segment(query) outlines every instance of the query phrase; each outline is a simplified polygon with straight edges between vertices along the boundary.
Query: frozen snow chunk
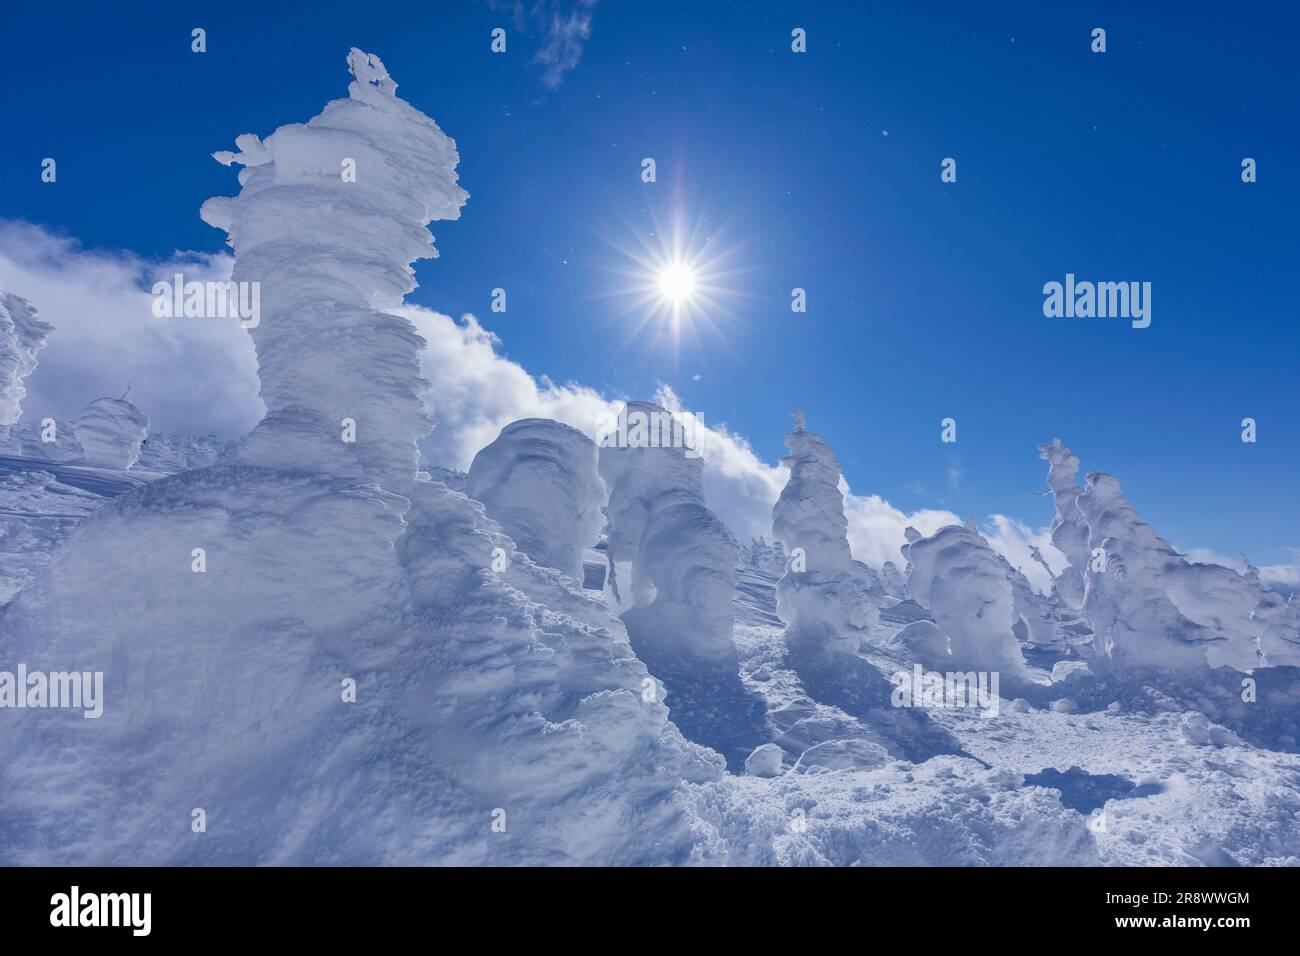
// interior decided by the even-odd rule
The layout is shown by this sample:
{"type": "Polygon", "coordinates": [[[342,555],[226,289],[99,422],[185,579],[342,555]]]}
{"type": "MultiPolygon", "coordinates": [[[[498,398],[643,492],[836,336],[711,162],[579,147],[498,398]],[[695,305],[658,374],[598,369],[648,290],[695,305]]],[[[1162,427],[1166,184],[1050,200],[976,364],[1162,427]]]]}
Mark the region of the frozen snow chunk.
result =
{"type": "Polygon", "coordinates": [[[1063,683],[1077,677],[1081,679],[1090,676],[1091,672],[1087,662],[1074,660],[1062,660],[1055,663],[1052,668],[1051,677],[1052,683],[1063,683]]]}
{"type": "Polygon", "coordinates": [[[765,743],[756,748],[745,761],[745,770],[747,774],[759,777],[775,777],[780,775],[783,756],[783,751],[775,743],[765,743]]]}
{"type": "Polygon", "coordinates": [[[932,661],[942,659],[950,655],[950,643],[948,638],[931,620],[917,620],[907,625],[898,632],[897,639],[910,651],[921,659],[932,661]]]}
{"type": "Polygon", "coordinates": [[[1190,744],[1198,746],[1212,746],[1218,748],[1229,746],[1239,746],[1243,743],[1235,733],[1221,726],[1212,723],[1202,714],[1194,712],[1184,714],[1181,724],[1181,731],[1184,739],[1190,744]]]}
{"type": "Polygon", "coordinates": [[[813,774],[849,770],[871,770],[883,766],[892,759],[884,747],[866,740],[854,738],[824,741],[809,748],[801,754],[793,769],[796,774],[813,774]]]}
{"type": "Polygon", "coordinates": [[[494,441],[476,454],[465,481],[465,493],[484,504],[488,516],[497,521],[520,549],[540,565],[555,568],[577,580],[584,580],[583,551],[596,542],[605,520],[601,510],[605,501],[604,485],[597,471],[597,447],[588,437],[571,427],[556,421],[533,418],[509,423],[494,441]]]}

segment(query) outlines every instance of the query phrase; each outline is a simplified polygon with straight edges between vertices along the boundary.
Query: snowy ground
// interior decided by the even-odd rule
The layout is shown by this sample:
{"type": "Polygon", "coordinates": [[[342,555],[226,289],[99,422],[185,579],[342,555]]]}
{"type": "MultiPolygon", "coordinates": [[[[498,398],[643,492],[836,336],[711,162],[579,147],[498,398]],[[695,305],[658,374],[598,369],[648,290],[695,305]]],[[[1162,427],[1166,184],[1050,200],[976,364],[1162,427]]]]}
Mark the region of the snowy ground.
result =
{"type": "Polygon", "coordinates": [[[43,460],[0,455],[0,606],[33,580],[71,536],[77,525],[111,498],[159,476],[152,473],[128,472],[43,460]]]}
{"type": "MultiPolygon", "coordinates": [[[[1300,756],[1244,746],[1194,746],[1183,737],[1183,714],[1060,713],[1003,700],[998,716],[988,720],[966,710],[931,711],[974,760],[941,755],[916,766],[896,760],[879,769],[810,774],[788,772],[772,781],[747,777],[734,782],[738,792],[754,802],[771,802],[791,813],[802,807],[808,822],[807,833],[773,839],[774,862],[801,862],[922,865],[973,863],[1149,865],[1300,865],[1300,756]],[[1058,801],[1059,787],[1026,784],[1023,779],[1051,769],[1062,772],[1066,807],[1058,801]],[[1065,773],[1077,767],[1086,778],[1065,773]]],[[[736,638],[746,685],[765,700],[769,713],[804,707],[814,719],[852,723],[845,713],[807,701],[796,675],[785,665],[784,628],[770,624],[775,611],[774,580],[751,568],[744,570],[737,598],[736,638]]],[[[888,665],[888,655],[872,655],[876,663],[888,665]]]]}

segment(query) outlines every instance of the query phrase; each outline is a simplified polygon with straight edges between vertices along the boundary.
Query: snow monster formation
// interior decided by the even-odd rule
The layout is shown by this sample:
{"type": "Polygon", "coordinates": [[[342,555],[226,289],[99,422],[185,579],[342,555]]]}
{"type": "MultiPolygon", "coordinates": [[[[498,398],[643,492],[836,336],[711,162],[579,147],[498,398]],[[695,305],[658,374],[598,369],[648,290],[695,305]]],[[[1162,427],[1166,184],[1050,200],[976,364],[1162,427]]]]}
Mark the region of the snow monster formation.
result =
{"type": "MultiPolygon", "coordinates": [[[[1092,472],[1077,499],[1078,508],[1088,523],[1090,556],[1085,577],[1084,613],[1092,626],[1100,652],[1113,661],[1131,666],[1179,670],[1227,667],[1246,672],[1262,665],[1263,659],[1251,617],[1263,592],[1252,588],[1248,580],[1227,567],[1189,562],[1140,517],[1122,493],[1118,480],[1108,474],[1092,472]]],[[[1294,649],[1275,642],[1273,664],[1299,664],[1294,649]]]]}
{"type": "Polygon", "coordinates": [[[895,708],[891,702],[892,684],[877,668],[859,654],[859,648],[873,640],[883,594],[869,568],[851,557],[841,487],[841,468],[833,452],[820,436],[805,430],[800,416],[795,429],[784,437],[790,477],[773,510],[773,534],[790,556],[785,575],[777,582],[777,613],[786,626],[787,658],[812,700],[838,707],[870,727],[891,754],[921,761],[937,753],[958,752],[959,748],[919,710],[895,708]]]}
{"type": "Polygon", "coordinates": [[[583,550],[595,544],[603,527],[604,486],[597,471],[597,448],[590,438],[570,426],[548,419],[524,419],[506,425],[495,440],[476,454],[466,478],[465,491],[468,496],[483,503],[489,517],[498,522],[520,550],[538,564],[559,570],[581,582],[583,550]]]}
{"type": "MultiPolygon", "coordinates": [[[[1083,585],[1082,616],[1093,637],[1087,671],[1076,672],[1069,681],[1071,701],[1090,711],[1116,703],[1135,710],[1182,707],[1200,713],[1261,747],[1296,751],[1295,727],[1300,716],[1300,623],[1286,599],[1265,587],[1248,561],[1242,574],[1221,565],[1189,562],[1136,513],[1113,476],[1093,471],[1082,488],[1073,482],[1078,460],[1057,441],[1039,448],[1050,464],[1049,485],[1056,499],[1059,524],[1054,523],[1054,542],[1066,554],[1083,585]]],[[[1069,571],[1058,579],[1058,585],[1072,576],[1069,571]]]]}
{"type": "Polygon", "coordinates": [[[1071,564],[1056,579],[1056,593],[1073,606],[1077,583],[1081,587],[1079,605],[1093,632],[1098,666],[1194,671],[1222,667],[1247,672],[1262,666],[1300,666],[1300,631],[1283,597],[1265,588],[1248,562],[1243,575],[1221,565],[1189,562],[1143,520],[1126,498],[1116,477],[1100,472],[1088,473],[1086,486],[1080,488],[1075,479],[1080,461],[1058,439],[1039,447],[1040,456],[1049,462],[1048,484],[1058,512],[1052,526],[1053,542],[1071,564]]]}
{"type": "Polygon", "coordinates": [[[1089,555],[1087,521],[1078,509],[1077,498],[1082,490],[1076,480],[1080,460],[1056,438],[1051,443],[1039,446],[1039,457],[1049,462],[1048,485],[1053,498],[1056,512],[1050,527],[1052,544],[1067,558],[1069,564],[1055,579],[1053,589],[1060,602],[1076,610],[1082,609],[1084,593],[1083,571],[1087,568],[1089,555]]]}
{"type": "Polygon", "coordinates": [[[618,620],[561,576],[522,555],[475,501],[416,474],[415,440],[430,424],[419,400],[417,333],[391,310],[413,286],[411,260],[432,255],[429,221],[455,218],[467,195],[457,184],[455,146],[433,121],[405,102],[378,57],[353,49],[349,93],[306,124],[239,139],[240,195],[204,204],[204,218],[229,230],[235,251],[234,280],[262,282],[262,319],[254,334],[267,416],[233,458],[155,481],[113,499],[89,518],[53,565],[0,611],[0,660],[22,662],[29,674],[82,674],[101,711],[95,719],[86,696],[57,707],[0,708],[0,864],[294,864],[678,863],[690,860],[699,842],[683,791],[721,775],[721,758],[682,739],[618,620]],[[354,420],[356,442],[347,442],[341,419],[354,420]],[[339,174],[354,159],[355,183],[339,174]]]}
{"type": "Polygon", "coordinates": [[[124,398],[116,399],[101,397],[87,405],[73,425],[74,434],[82,449],[82,456],[87,464],[120,470],[130,470],[140,459],[142,445],[148,435],[150,421],[143,409],[124,398]]]}
{"type": "Polygon", "coordinates": [[[730,531],[704,501],[703,460],[686,444],[684,428],[670,412],[649,402],[633,401],[623,407],[614,431],[601,437],[599,469],[609,493],[607,544],[611,598],[622,613],[634,649],[651,673],[665,684],[671,717],[686,737],[721,752],[732,769],[741,769],[754,747],[769,738],[761,704],[743,690],[732,632],[738,546],[730,531]]]}
{"type": "Polygon", "coordinates": [[[53,326],[39,318],[37,311],[26,299],[6,291],[0,285],[0,439],[21,417],[22,401],[26,394],[23,382],[37,367],[37,352],[44,346],[53,326]]]}
{"type": "Polygon", "coordinates": [[[909,596],[933,615],[934,625],[922,620],[907,626],[900,638],[910,646],[929,647],[923,662],[940,670],[977,671],[1000,674],[999,682],[1025,680],[1025,664],[1014,629],[1018,617],[1010,567],[974,528],[972,519],[968,524],[947,526],[928,537],[913,538],[902,548],[909,567],[907,586],[909,596]],[[908,631],[936,629],[945,641],[923,644],[908,635],[908,631]],[[932,653],[938,647],[944,647],[944,654],[932,653]]]}

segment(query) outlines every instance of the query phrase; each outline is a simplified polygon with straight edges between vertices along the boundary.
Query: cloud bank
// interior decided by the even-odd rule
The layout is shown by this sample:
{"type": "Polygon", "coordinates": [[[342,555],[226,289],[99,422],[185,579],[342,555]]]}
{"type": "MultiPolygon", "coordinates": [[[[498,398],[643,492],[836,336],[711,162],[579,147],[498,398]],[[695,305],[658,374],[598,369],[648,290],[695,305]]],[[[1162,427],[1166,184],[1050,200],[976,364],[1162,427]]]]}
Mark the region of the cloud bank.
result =
{"type": "Polygon", "coordinates": [[[264,410],[258,395],[257,363],[251,340],[236,320],[153,317],[151,284],[181,272],[187,281],[228,281],[233,260],[226,254],[178,253],[163,262],[151,262],[126,252],[87,251],[74,240],[26,223],[0,220],[0,279],[9,291],[28,299],[53,329],[39,355],[39,363],[24,385],[23,420],[74,419],[89,402],[101,397],[118,398],[130,386],[130,399],[146,409],[156,431],[241,436],[259,420],[264,410]]]}

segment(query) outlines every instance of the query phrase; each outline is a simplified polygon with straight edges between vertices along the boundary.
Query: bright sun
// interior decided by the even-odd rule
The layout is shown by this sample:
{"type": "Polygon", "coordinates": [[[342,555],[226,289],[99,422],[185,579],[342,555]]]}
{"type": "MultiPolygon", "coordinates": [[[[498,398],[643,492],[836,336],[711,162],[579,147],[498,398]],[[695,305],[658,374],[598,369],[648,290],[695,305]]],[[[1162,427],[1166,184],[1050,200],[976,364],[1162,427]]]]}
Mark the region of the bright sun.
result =
{"type": "Polygon", "coordinates": [[[682,305],[689,301],[695,292],[696,278],[694,271],[684,262],[670,262],[660,269],[657,277],[659,293],[666,300],[674,305],[682,305]]]}
{"type": "Polygon", "coordinates": [[[625,301],[618,318],[633,317],[627,328],[625,347],[644,332],[656,348],[665,344],[677,352],[684,338],[723,338],[724,324],[738,319],[727,303],[743,295],[730,284],[744,271],[734,264],[741,246],[721,245],[724,223],[714,222],[702,216],[689,227],[680,212],[667,225],[650,209],[652,229],[628,229],[634,243],[612,238],[611,244],[625,256],[625,264],[609,271],[620,277],[619,285],[610,287],[603,295],[625,301]]]}

